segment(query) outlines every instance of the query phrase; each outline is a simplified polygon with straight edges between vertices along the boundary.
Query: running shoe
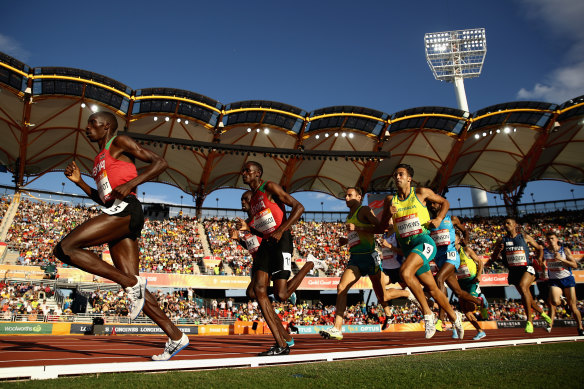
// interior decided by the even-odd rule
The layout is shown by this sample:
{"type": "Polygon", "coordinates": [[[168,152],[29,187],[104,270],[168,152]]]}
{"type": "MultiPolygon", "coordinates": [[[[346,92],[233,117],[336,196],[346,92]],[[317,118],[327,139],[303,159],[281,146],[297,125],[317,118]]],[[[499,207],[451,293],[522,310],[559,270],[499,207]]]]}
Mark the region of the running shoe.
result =
{"type": "Polygon", "coordinates": [[[292,305],[296,305],[297,300],[297,296],[295,292],[293,292],[290,296],[288,300],[289,300],[292,305]]]}
{"type": "Polygon", "coordinates": [[[548,333],[551,333],[552,329],[552,327],[548,325],[549,326],[545,326],[547,327],[545,328],[548,333]]]}
{"type": "Polygon", "coordinates": [[[314,269],[317,270],[321,270],[326,273],[328,269],[328,266],[325,261],[314,258],[312,261],[314,264],[314,269]]]}
{"type": "Polygon", "coordinates": [[[285,347],[281,347],[277,345],[271,347],[266,351],[259,353],[258,356],[270,356],[283,355],[287,355],[290,353],[290,349],[288,345],[285,347]]]}
{"type": "Polygon", "coordinates": [[[552,323],[552,319],[544,312],[543,313],[542,311],[541,316],[547,323],[547,324],[551,324],[552,323]]]}
{"type": "Polygon", "coordinates": [[[152,360],[157,361],[166,361],[170,359],[179,352],[185,348],[189,345],[189,340],[185,333],[179,340],[175,341],[170,339],[166,342],[164,350],[162,354],[152,356],[152,360]]]}
{"type": "Polygon", "coordinates": [[[436,331],[442,332],[443,331],[442,320],[438,319],[435,324],[436,331]]]}
{"type": "Polygon", "coordinates": [[[407,288],[403,289],[410,293],[409,294],[407,298],[410,302],[411,303],[419,304],[417,300],[409,288],[410,287],[405,287],[407,288]]]}
{"type": "Polygon", "coordinates": [[[425,339],[429,339],[433,337],[436,331],[435,323],[433,314],[429,315],[424,315],[425,335],[425,339]]]}
{"type": "Polygon", "coordinates": [[[485,336],[486,338],[486,333],[483,331],[479,331],[473,338],[473,340],[480,340],[484,338],[485,336]]]}
{"type": "Polygon", "coordinates": [[[530,322],[528,321],[525,328],[525,332],[529,334],[533,333],[533,331],[534,331],[532,322],[530,322]]]}
{"type": "Polygon", "coordinates": [[[578,329],[578,336],[584,336],[584,329],[578,329]]]}
{"type": "Polygon", "coordinates": [[[460,312],[456,312],[456,319],[454,323],[453,322],[453,326],[456,330],[458,335],[458,339],[462,340],[464,336],[464,330],[462,320],[462,315],[460,312]]]}
{"type": "Polygon", "coordinates": [[[134,286],[126,288],[127,295],[130,302],[129,313],[130,320],[134,320],[141,312],[144,305],[145,299],[145,292],[147,284],[147,279],[143,277],[136,276],[138,282],[134,286]]]}
{"type": "Polygon", "coordinates": [[[341,330],[336,329],[335,327],[328,328],[330,329],[320,331],[319,334],[325,339],[332,339],[341,340],[343,339],[343,335],[341,330]]]}
{"type": "Polygon", "coordinates": [[[458,334],[455,327],[452,327],[453,335],[452,333],[452,338],[454,339],[458,339],[458,334]]]}

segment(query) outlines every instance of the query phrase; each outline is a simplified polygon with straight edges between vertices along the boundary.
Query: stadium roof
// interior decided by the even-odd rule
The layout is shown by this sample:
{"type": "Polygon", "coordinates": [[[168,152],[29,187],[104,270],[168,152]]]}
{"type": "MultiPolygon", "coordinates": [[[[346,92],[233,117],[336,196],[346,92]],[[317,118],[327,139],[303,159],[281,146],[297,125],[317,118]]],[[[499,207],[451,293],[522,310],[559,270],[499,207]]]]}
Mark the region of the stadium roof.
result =
{"type": "Polygon", "coordinates": [[[52,67],[31,67],[0,52],[0,162],[13,171],[18,166],[21,176],[36,177],[48,172],[63,170],[74,158],[85,174],[91,170],[97,149],[84,135],[85,126],[92,109],[109,110],[119,117],[121,131],[148,145],[168,161],[170,167],[156,180],[178,187],[201,200],[208,194],[220,188],[245,188],[239,173],[246,160],[256,160],[264,165],[264,178],[280,183],[290,192],[319,191],[341,198],[347,186],[360,186],[368,191],[385,191],[392,188],[391,172],[398,163],[408,163],[415,168],[415,181],[441,191],[450,186],[471,186],[494,192],[511,193],[530,181],[542,179],[560,180],[572,183],[584,183],[584,95],[559,105],[541,102],[510,102],[487,107],[472,114],[457,109],[441,107],[418,107],[390,114],[362,107],[336,106],[309,112],[287,104],[269,101],[247,101],[225,104],[193,92],[167,88],[133,89],[116,80],[84,70],[52,67]]]}

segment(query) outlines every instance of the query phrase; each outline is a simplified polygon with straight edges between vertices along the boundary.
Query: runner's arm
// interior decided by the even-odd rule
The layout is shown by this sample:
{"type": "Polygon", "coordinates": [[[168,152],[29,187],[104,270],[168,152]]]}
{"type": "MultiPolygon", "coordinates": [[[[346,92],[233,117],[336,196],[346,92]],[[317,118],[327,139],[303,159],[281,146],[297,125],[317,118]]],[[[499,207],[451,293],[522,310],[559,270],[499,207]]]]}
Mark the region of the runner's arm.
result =
{"type": "Polygon", "coordinates": [[[544,265],[543,260],[543,251],[544,253],[543,247],[536,242],[530,235],[524,233],[523,235],[526,242],[527,243],[533,247],[537,252],[537,256],[536,260],[541,267],[543,268],[544,265]]]}
{"type": "Polygon", "coordinates": [[[81,175],[80,170],[76,164],[75,161],[71,161],[66,168],[64,172],[65,176],[74,183],[81,189],[94,201],[99,204],[103,206],[104,205],[100,198],[97,190],[89,186],[83,179],[81,175]]]}
{"type": "Polygon", "coordinates": [[[114,158],[131,162],[126,154],[130,155],[135,158],[148,164],[138,176],[124,184],[120,185],[112,190],[114,197],[121,199],[125,197],[135,189],[138,185],[151,180],[157,177],[168,167],[168,163],[160,156],[152,151],[144,148],[128,136],[122,135],[118,135],[114,140],[110,148],[110,153],[114,158]]]}
{"type": "Polygon", "coordinates": [[[416,194],[421,203],[425,205],[427,201],[440,204],[441,208],[438,214],[434,219],[430,220],[429,225],[433,228],[437,228],[440,224],[446,215],[449,209],[450,205],[449,201],[443,197],[437,194],[432,190],[428,188],[416,188],[416,194]]]}
{"type": "Polygon", "coordinates": [[[465,246],[464,249],[467,255],[474,261],[477,266],[477,273],[476,278],[480,283],[480,277],[482,274],[484,266],[483,262],[477,255],[471,247],[465,246]]]}
{"type": "Polygon", "coordinates": [[[574,269],[578,268],[578,264],[572,253],[570,249],[566,247],[564,247],[564,251],[566,258],[561,258],[560,260],[568,265],[572,268],[574,269]]]}
{"type": "Polygon", "coordinates": [[[451,219],[454,227],[456,228],[463,233],[464,241],[465,244],[469,242],[469,231],[466,227],[466,226],[461,223],[460,219],[456,216],[452,216],[451,219]]]}
{"type": "Polygon", "coordinates": [[[304,206],[288,193],[279,185],[273,182],[268,182],[266,185],[266,189],[269,193],[278,197],[282,203],[291,207],[290,215],[287,219],[282,221],[282,224],[270,236],[279,241],[283,233],[291,228],[291,226],[299,220],[304,211],[304,206]]]}

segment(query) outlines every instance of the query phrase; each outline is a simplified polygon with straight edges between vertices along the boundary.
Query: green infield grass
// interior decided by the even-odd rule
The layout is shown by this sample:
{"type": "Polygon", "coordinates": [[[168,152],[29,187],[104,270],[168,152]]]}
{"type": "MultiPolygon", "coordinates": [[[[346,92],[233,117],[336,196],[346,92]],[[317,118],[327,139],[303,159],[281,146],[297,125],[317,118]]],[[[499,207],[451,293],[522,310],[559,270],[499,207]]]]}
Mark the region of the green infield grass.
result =
{"type": "Polygon", "coordinates": [[[145,388],[168,389],[197,388],[203,389],[214,388],[380,388],[512,388],[583,388],[584,376],[584,342],[570,342],[447,352],[330,362],[308,363],[282,366],[194,371],[172,371],[160,373],[117,373],[81,376],[39,381],[1,382],[0,387],[57,389],[70,388],[123,388],[145,388]]]}

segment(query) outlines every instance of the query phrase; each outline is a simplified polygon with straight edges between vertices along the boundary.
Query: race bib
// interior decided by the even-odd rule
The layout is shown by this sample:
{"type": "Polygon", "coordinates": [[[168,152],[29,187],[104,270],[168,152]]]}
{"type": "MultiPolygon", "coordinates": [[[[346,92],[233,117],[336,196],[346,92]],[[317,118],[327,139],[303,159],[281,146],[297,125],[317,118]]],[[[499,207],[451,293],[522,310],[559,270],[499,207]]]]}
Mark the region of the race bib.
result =
{"type": "Polygon", "coordinates": [[[401,217],[396,218],[395,220],[400,238],[404,238],[422,233],[422,227],[419,219],[416,214],[412,214],[401,217]]]}
{"type": "Polygon", "coordinates": [[[258,249],[260,245],[258,238],[254,235],[253,234],[249,234],[244,237],[244,241],[246,245],[247,250],[251,253],[253,254],[253,253],[257,252],[258,249]]]}
{"type": "Polygon", "coordinates": [[[283,270],[286,271],[291,271],[291,260],[292,256],[291,253],[282,252],[283,260],[283,270]]]}
{"type": "Polygon", "coordinates": [[[434,246],[424,243],[423,245],[423,249],[422,253],[427,261],[428,260],[431,258],[431,257],[434,251],[434,246]]]}
{"type": "Polygon", "coordinates": [[[382,259],[385,261],[389,261],[393,260],[396,256],[396,253],[392,250],[388,248],[382,248],[382,259]]]}
{"type": "Polygon", "coordinates": [[[361,243],[359,235],[357,231],[350,231],[347,236],[348,242],[349,247],[351,248],[361,243]]]}
{"type": "Polygon", "coordinates": [[[518,250],[514,251],[507,251],[506,254],[507,261],[509,266],[525,266],[527,265],[527,261],[526,256],[524,250],[518,250]]]}
{"type": "Polygon", "coordinates": [[[456,253],[457,255],[456,251],[450,251],[446,253],[446,256],[447,260],[455,261],[457,256],[456,253]]]}
{"type": "Polygon", "coordinates": [[[104,202],[108,201],[110,199],[110,195],[112,191],[112,188],[109,181],[106,170],[104,168],[99,174],[98,180],[96,180],[97,184],[97,190],[101,200],[104,202]]]}
{"type": "Polygon", "coordinates": [[[381,259],[378,252],[376,251],[375,250],[372,254],[373,259],[376,265],[376,266],[381,267],[381,259]]]}
{"type": "Polygon", "coordinates": [[[457,270],[457,278],[459,279],[463,279],[470,278],[471,276],[470,270],[468,268],[466,264],[461,264],[457,270]]]}
{"type": "Polygon", "coordinates": [[[113,205],[108,208],[102,207],[102,211],[107,214],[112,215],[114,215],[121,212],[127,207],[128,203],[118,199],[116,199],[113,204],[113,205]]]}
{"type": "Polygon", "coordinates": [[[560,272],[564,270],[566,270],[563,265],[562,262],[551,262],[549,263],[548,264],[548,270],[554,272],[560,272]]]}
{"type": "Polygon", "coordinates": [[[274,218],[270,209],[266,208],[257,214],[254,219],[254,228],[259,231],[265,234],[269,234],[276,230],[276,222],[274,218]]]}
{"type": "Polygon", "coordinates": [[[450,230],[446,229],[442,229],[440,230],[436,230],[431,232],[431,236],[437,246],[446,246],[450,244],[451,243],[450,236],[450,230]]]}

